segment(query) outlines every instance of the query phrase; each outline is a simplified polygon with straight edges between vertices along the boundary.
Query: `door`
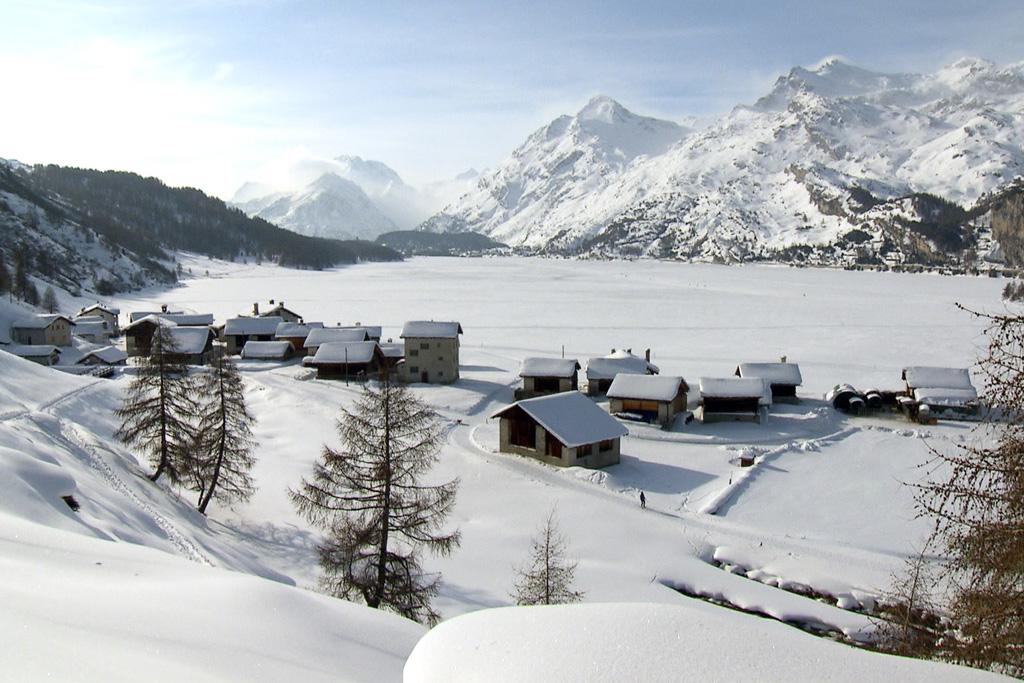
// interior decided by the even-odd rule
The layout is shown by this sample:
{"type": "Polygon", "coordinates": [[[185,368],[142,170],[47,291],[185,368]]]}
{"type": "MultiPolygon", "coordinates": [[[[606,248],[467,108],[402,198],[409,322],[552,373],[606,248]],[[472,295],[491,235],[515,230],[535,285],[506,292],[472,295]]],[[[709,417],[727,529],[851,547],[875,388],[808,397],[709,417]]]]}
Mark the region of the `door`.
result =
{"type": "Polygon", "coordinates": [[[428,383],[429,381],[429,375],[427,371],[422,371],[421,374],[421,382],[424,383],[428,383]]]}

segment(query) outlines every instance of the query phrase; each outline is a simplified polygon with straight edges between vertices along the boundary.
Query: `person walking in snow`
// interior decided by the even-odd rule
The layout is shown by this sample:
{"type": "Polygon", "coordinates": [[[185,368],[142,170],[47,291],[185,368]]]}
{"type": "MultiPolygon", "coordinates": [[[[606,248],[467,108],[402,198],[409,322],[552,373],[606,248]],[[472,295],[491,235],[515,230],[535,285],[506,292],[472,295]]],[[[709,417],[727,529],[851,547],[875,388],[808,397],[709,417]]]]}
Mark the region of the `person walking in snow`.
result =
{"type": "Polygon", "coordinates": [[[641,509],[645,509],[646,507],[646,499],[645,495],[643,491],[641,491],[639,496],[641,509]]]}

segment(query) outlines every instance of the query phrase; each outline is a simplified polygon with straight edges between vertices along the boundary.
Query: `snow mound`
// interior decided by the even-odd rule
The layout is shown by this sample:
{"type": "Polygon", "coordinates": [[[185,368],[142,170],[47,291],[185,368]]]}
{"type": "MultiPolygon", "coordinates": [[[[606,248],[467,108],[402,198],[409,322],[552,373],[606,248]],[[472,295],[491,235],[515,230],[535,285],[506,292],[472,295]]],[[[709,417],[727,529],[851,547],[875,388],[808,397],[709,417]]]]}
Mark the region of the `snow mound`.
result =
{"type": "Polygon", "coordinates": [[[690,606],[621,603],[541,607],[518,607],[483,610],[451,619],[434,628],[416,645],[404,668],[405,683],[424,683],[432,681],[556,681],[561,680],[612,681],[721,681],[740,680],[839,681],[891,680],[924,682],[1002,680],[1002,676],[949,665],[895,657],[852,648],[754,617],[697,604],[690,606]]]}

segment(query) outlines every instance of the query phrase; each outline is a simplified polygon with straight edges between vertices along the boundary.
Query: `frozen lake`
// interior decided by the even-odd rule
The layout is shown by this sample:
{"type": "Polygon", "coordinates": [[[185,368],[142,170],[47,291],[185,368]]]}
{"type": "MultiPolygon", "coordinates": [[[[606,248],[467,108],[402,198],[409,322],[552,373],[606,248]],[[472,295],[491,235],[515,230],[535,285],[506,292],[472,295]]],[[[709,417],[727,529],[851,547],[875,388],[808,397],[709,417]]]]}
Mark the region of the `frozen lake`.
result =
{"type": "Polygon", "coordinates": [[[725,266],[665,262],[583,261],[513,258],[416,258],[402,263],[366,264],[325,272],[297,271],[268,267],[186,261],[196,275],[212,267],[211,278],[186,279],[178,289],[121,299],[124,308],[146,308],[161,302],[215,314],[219,320],[251,311],[252,302],[282,301],[309,320],[384,325],[384,337],[397,337],[405,319],[459,320],[464,328],[463,347],[490,350],[517,359],[531,355],[560,355],[584,358],[607,353],[611,348],[649,349],[664,373],[680,374],[692,380],[701,375],[729,375],[740,361],[775,360],[783,355],[802,365],[806,391],[819,394],[841,380],[863,385],[896,386],[904,364],[971,365],[978,354],[980,324],[954,306],[957,301],[974,310],[1000,307],[1001,279],[795,268],[775,266],[725,266]]]}

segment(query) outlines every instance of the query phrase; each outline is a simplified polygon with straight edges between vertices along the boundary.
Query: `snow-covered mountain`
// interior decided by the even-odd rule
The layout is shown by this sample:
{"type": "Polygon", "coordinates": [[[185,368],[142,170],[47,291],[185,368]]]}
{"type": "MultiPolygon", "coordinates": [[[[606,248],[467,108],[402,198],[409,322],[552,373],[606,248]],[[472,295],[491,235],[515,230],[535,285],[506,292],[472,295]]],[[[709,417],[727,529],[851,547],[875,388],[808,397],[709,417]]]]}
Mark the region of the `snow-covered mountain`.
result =
{"type": "Polygon", "coordinates": [[[471,170],[452,179],[435,182],[418,189],[406,184],[397,172],[383,162],[344,155],[329,159],[302,159],[293,163],[277,183],[251,181],[242,184],[230,202],[252,216],[259,216],[280,226],[303,234],[330,237],[372,239],[384,232],[414,227],[471,188],[477,177],[476,170],[471,170]]]}
{"type": "MultiPolygon", "coordinates": [[[[251,216],[257,216],[294,232],[310,236],[340,239],[360,239],[371,240],[383,233],[397,229],[395,224],[388,218],[356,183],[328,171],[302,189],[294,193],[278,192],[234,204],[251,216]]],[[[250,191],[254,184],[248,183],[241,189],[250,191]]]]}
{"type": "Polygon", "coordinates": [[[884,229],[899,221],[915,225],[929,221],[926,208],[900,198],[926,192],[968,206],[1024,174],[1024,62],[1003,67],[979,59],[962,59],[932,74],[880,74],[832,57],[811,68],[795,67],[752,106],[740,106],[700,130],[685,130],[673,124],[637,116],[606,97],[595,98],[575,116],[562,116],[533,134],[506,161],[480,179],[476,188],[423,224],[423,229],[447,231],[476,230],[512,245],[543,251],[711,259],[732,261],[771,256],[785,249],[830,247],[854,230],[865,230],[868,242],[901,241],[884,229]]]}

